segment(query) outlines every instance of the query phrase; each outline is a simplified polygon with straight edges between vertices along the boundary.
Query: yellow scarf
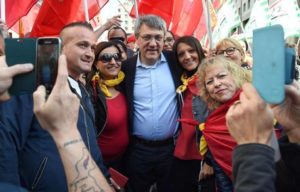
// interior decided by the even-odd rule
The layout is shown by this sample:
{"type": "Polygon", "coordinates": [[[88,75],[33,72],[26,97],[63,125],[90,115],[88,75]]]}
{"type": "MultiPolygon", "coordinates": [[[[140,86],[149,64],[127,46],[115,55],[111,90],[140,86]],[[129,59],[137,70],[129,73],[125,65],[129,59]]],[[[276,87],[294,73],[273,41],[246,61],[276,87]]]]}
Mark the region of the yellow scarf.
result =
{"type": "Polygon", "coordinates": [[[188,78],[186,74],[184,72],[181,77],[182,85],[179,86],[176,90],[177,93],[183,93],[187,88],[189,81],[193,79],[195,76],[195,75],[192,76],[188,78]]]}
{"type": "Polygon", "coordinates": [[[108,80],[104,80],[100,79],[99,72],[95,72],[97,73],[93,76],[92,81],[98,81],[99,86],[101,90],[105,95],[107,97],[112,97],[112,94],[109,92],[108,87],[113,87],[120,84],[124,79],[125,75],[121,70],[118,74],[117,78],[108,80]]]}

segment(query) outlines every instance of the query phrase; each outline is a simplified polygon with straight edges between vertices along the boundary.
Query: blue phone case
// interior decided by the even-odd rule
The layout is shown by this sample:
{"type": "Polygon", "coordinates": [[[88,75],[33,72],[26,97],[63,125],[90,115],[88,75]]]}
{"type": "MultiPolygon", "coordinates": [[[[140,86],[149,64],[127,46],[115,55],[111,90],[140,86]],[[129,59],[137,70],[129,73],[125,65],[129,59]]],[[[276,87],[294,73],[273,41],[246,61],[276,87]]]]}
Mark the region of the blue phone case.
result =
{"type": "MultiPolygon", "coordinates": [[[[9,66],[17,64],[32,63],[34,66],[36,62],[36,39],[32,38],[23,38],[19,39],[5,39],[5,49],[6,61],[8,65],[9,66]]],[[[35,88],[35,74],[34,69],[33,71],[25,74],[21,74],[14,77],[13,79],[13,83],[9,90],[9,94],[15,95],[30,94],[34,92],[35,88]]]]}
{"type": "Polygon", "coordinates": [[[279,25],[270,26],[258,29],[253,31],[253,83],[255,87],[260,95],[267,103],[276,104],[280,103],[284,100],[285,94],[284,95],[285,73],[285,54],[284,33],[283,28],[279,25]]]}

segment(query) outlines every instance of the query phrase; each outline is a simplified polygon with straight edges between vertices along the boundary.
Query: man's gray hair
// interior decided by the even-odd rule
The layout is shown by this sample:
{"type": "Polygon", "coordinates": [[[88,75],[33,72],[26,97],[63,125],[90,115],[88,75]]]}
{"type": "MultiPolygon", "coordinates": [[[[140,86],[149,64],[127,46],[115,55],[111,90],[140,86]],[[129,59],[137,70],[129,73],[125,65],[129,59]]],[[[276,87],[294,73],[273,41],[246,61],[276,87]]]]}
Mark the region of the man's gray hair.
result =
{"type": "Polygon", "coordinates": [[[140,37],[139,36],[141,26],[144,24],[150,28],[151,28],[163,31],[165,35],[166,31],[166,22],[160,17],[156,15],[152,15],[151,14],[147,15],[139,16],[135,23],[134,33],[136,38],[140,37]]]}

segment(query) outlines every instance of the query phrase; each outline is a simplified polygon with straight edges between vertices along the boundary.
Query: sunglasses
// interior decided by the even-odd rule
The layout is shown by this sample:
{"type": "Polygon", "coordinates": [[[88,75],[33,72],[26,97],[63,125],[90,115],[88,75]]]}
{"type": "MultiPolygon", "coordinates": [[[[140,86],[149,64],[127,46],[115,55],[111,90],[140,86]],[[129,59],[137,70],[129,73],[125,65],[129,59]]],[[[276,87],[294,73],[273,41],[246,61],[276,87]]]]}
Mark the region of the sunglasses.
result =
{"type": "Polygon", "coordinates": [[[106,54],[99,55],[98,60],[104,62],[104,63],[108,63],[109,62],[113,59],[116,61],[121,61],[121,55],[118,53],[111,54],[105,53],[106,54]]]}
{"type": "Polygon", "coordinates": [[[230,47],[224,50],[217,50],[216,53],[218,55],[224,55],[225,52],[227,54],[225,55],[230,55],[234,54],[235,50],[239,50],[238,49],[233,47],[230,47]]]}
{"type": "Polygon", "coordinates": [[[124,42],[125,40],[125,38],[123,37],[113,37],[109,38],[109,41],[118,40],[124,42]]]}

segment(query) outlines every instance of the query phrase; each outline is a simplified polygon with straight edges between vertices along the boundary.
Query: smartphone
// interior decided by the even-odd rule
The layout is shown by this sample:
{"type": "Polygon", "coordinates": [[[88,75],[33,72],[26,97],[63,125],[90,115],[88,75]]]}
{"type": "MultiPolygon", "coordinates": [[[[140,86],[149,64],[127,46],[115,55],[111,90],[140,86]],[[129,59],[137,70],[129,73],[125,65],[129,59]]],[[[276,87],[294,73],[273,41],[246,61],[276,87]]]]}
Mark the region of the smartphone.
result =
{"type": "Polygon", "coordinates": [[[296,69],[295,67],[296,63],[296,53],[294,48],[285,47],[285,84],[291,84],[296,77],[296,69]]]}
{"type": "Polygon", "coordinates": [[[10,66],[17,64],[19,64],[30,63],[34,65],[34,70],[30,72],[23,74],[18,75],[13,78],[13,82],[12,86],[8,90],[11,95],[16,95],[31,94],[34,92],[35,88],[35,75],[36,53],[36,39],[32,38],[9,38],[5,39],[5,52],[7,65],[10,66]]]}
{"type": "Polygon", "coordinates": [[[274,25],[272,26],[266,27],[254,30],[253,33],[253,84],[260,95],[267,103],[276,104],[280,103],[284,100],[285,94],[284,90],[285,78],[285,50],[284,33],[283,29],[281,25],[274,25]]]}
{"type": "Polygon", "coordinates": [[[61,40],[58,38],[38,38],[36,44],[37,49],[36,56],[37,54],[36,65],[36,86],[43,85],[45,86],[47,94],[51,94],[50,93],[55,83],[58,69],[58,60],[61,50],[61,40]]]}

